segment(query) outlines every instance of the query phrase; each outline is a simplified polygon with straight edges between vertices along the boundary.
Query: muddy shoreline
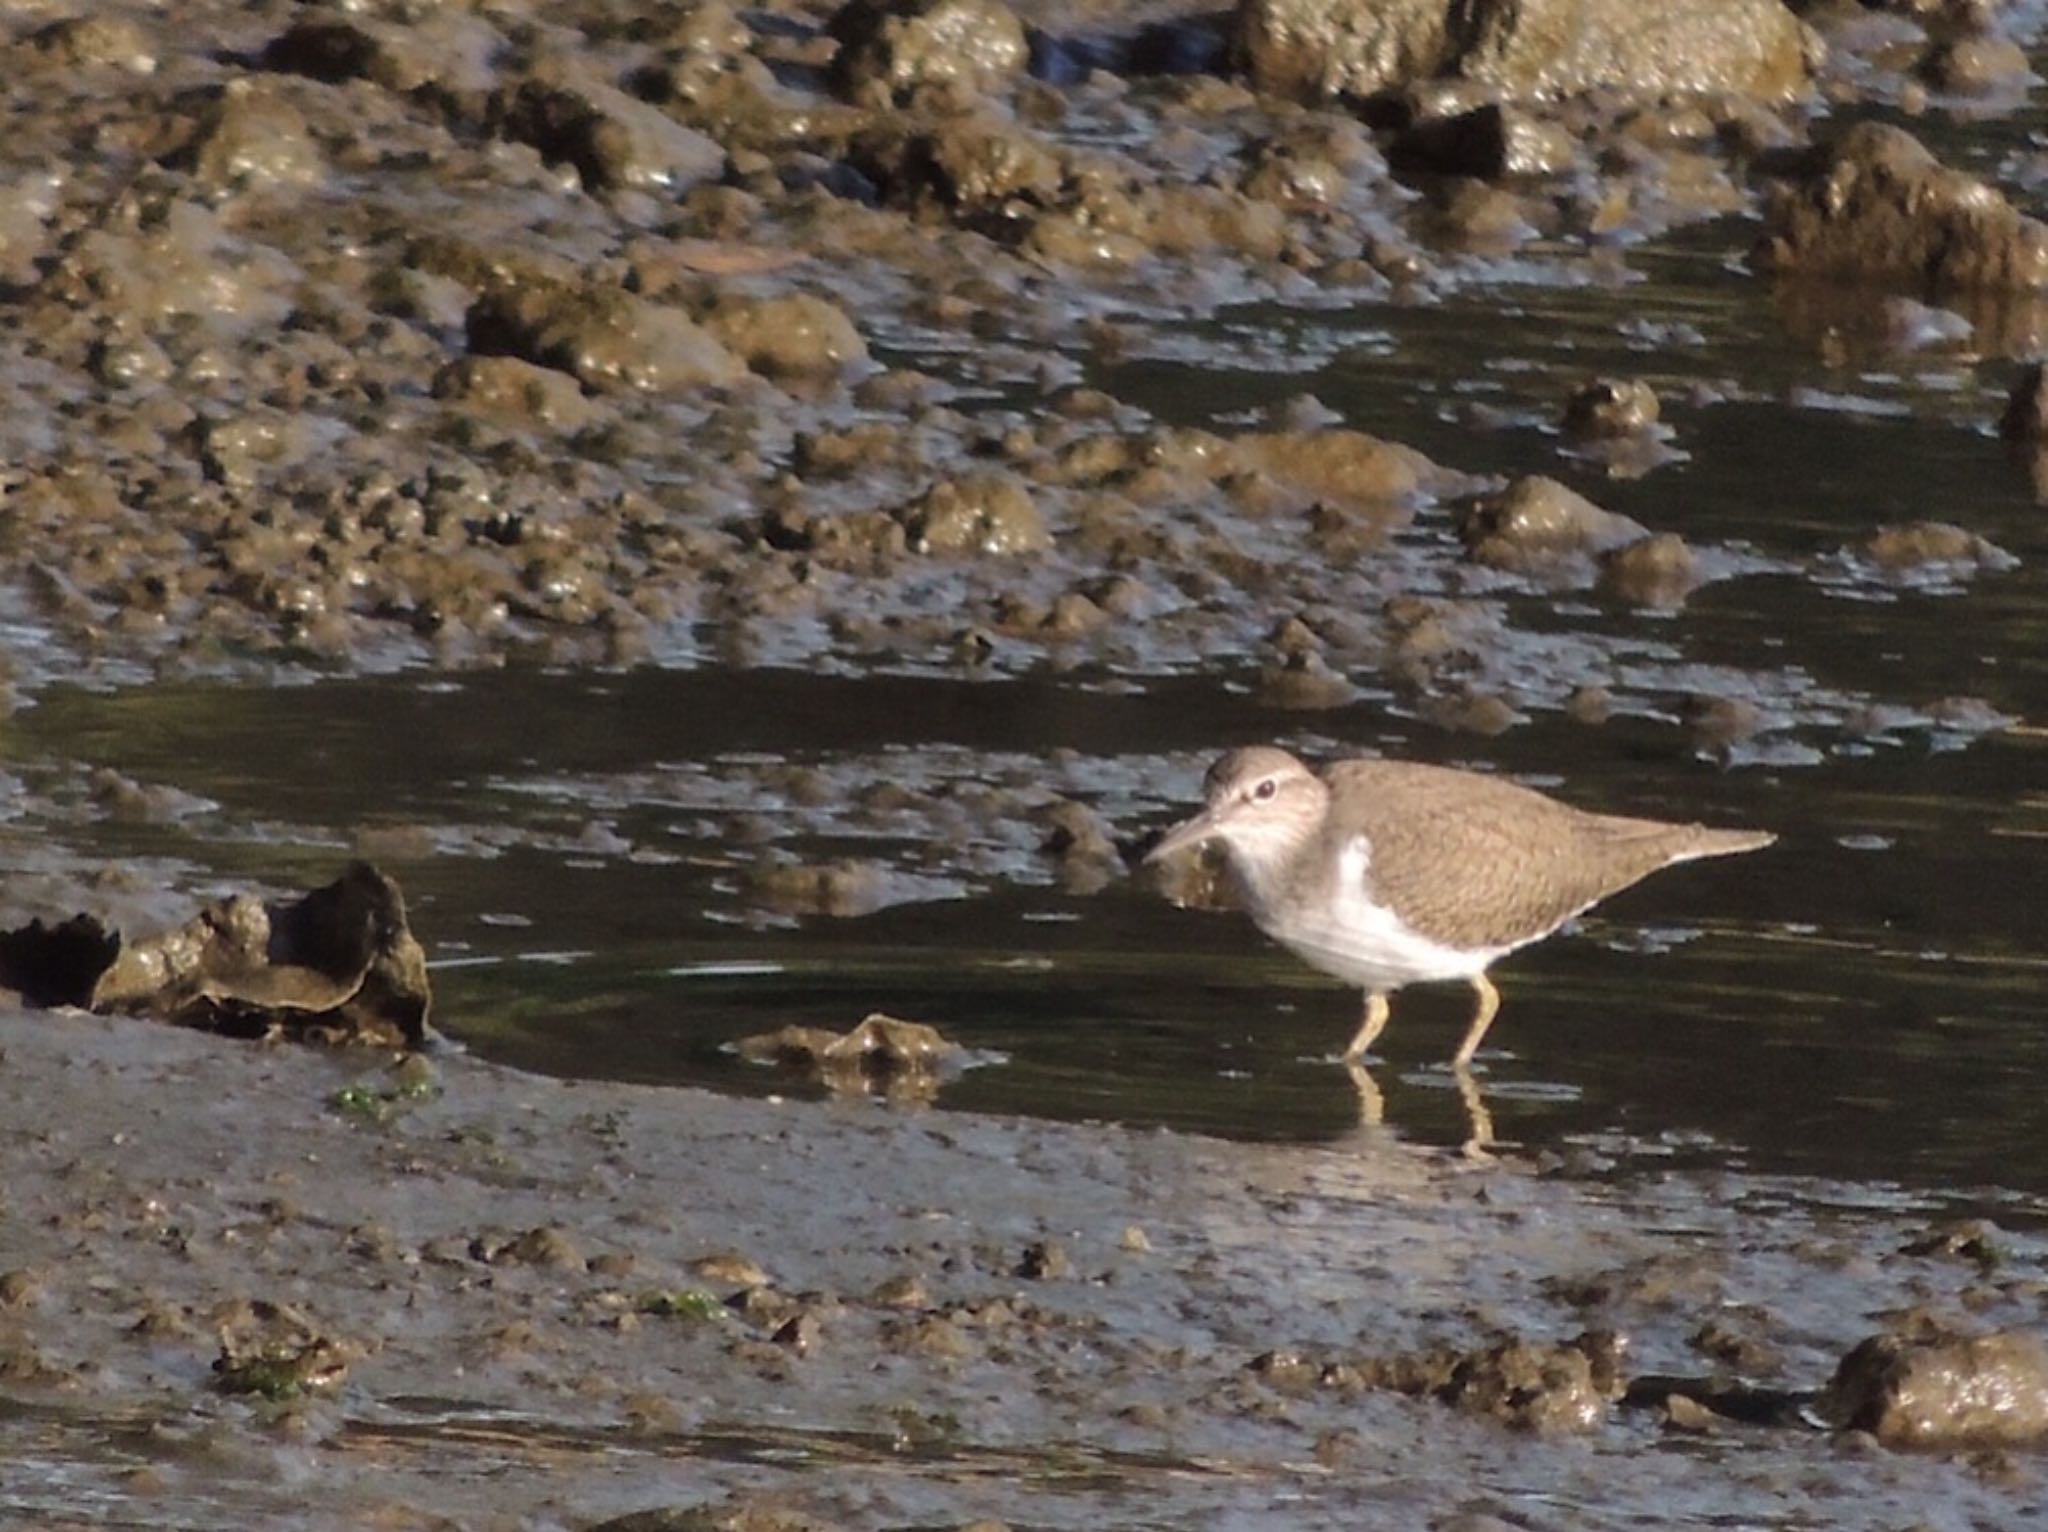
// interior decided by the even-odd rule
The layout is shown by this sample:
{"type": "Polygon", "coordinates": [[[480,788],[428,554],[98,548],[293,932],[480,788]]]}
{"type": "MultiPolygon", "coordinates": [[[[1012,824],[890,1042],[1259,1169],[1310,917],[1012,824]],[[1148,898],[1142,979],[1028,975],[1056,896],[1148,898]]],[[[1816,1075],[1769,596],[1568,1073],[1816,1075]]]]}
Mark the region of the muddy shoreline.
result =
{"type": "MultiPolygon", "coordinates": [[[[2048,1521],[2039,1456],[1969,1440],[1914,1454],[1821,1422],[1830,1374],[1865,1338],[2040,1333],[2046,1279],[2039,1232],[1955,1224],[1933,1211],[1964,1184],[2038,1214],[2039,965],[2038,788],[2044,389],[2017,368],[2048,336],[2035,5],[1242,2],[1225,16],[1142,0],[820,0],[73,7],[37,0],[0,29],[0,561],[6,911],[162,929],[225,885],[279,893],[372,855],[406,886],[457,1037],[562,1073],[717,1079],[733,1034],[890,1008],[961,1028],[1016,1081],[979,1113],[547,1078],[448,1049],[402,1066],[53,1012],[0,1012],[10,1174],[0,1229],[0,1518],[42,1526],[586,1527],[664,1507],[682,1527],[1513,1527],[2026,1525],[2048,1521]],[[1486,1084],[1515,1149],[1484,1165],[1362,1127],[1320,1063],[1330,1022],[1253,940],[1124,899],[1121,850],[1186,805],[1209,754],[1276,737],[1316,756],[1379,750],[1517,774],[1597,807],[1771,826],[1783,859],[1676,883],[1522,965],[1486,1084]],[[1046,1121],[1032,1113],[1259,1127],[1316,1098],[1312,1144],[1046,1121]]],[[[1396,1125],[1454,1118],[1415,1028],[1390,1070],[1396,1125]]],[[[2031,1341],[1969,1375],[2048,1410],[2048,1361],[2031,1341]]]]}
{"type": "Polygon", "coordinates": [[[0,1019],[11,1151],[5,1310],[10,1515],[42,1524],[159,1525],[583,1527],[639,1509],[734,1504],[840,1526],[1145,1523],[1619,1527],[1733,1516],[1885,1525],[1886,1508],[1937,1503],[1993,1526],[2040,1514],[2041,1475],[2024,1456],[1888,1454],[1864,1437],[1602,1402],[1580,1429],[1521,1428],[1426,1397],[1318,1381],[1321,1368],[1512,1338],[1545,1347],[1603,1328],[1622,1336],[1623,1375],[1708,1378],[1734,1365],[1758,1386],[1816,1389],[1850,1344],[1907,1308],[1994,1327],[2039,1314],[2041,1246],[2003,1233],[1995,1266],[1908,1217],[1801,1204],[1785,1184],[1689,1175],[1602,1188],[1513,1160],[1480,1168],[1371,1134],[1329,1149],[1282,1148],[853,1103],[744,1102],[691,1091],[539,1080],[445,1051],[402,1083],[350,1056],[227,1044],[131,1021],[15,1014],[0,1019]],[[221,1358],[299,1354],[317,1341],[323,1371],[234,1392],[221,1358]]]}

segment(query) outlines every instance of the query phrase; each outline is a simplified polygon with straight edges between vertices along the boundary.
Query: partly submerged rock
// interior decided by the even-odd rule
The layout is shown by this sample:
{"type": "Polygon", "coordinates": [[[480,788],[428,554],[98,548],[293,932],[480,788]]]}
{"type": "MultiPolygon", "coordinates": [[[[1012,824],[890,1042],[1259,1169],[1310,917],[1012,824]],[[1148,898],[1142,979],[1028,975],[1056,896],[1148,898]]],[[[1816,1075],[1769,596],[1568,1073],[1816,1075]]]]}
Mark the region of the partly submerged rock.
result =
{"type": "Polygon", "coordinates": [[[1823,1412],[1844,1429],[1867,1430],[1888,1446],[1942,1448],[2036,1442],[2048,1437],[2048,1340],[2032,1331],[2003,1331],[1974,1337],[1944,1336],[1922,1339],[1880,1334],[1864,1340],[1843,1358],[1824,1395],[1823,1412]]]}
{"type": "Polygon", "coordinates": [[[927,1097],[935,1091],[941,1071],[961,1058],[962,1050],[930,1026],[876,1012],[842,1035],[820,1028],[793,1025],[741,1038],[734,1046],[743,1059],[810,1076],[834,1090],[860,1091],[879,1086],[892,1096],[927,1097]]]}
{"type": "Polygon", "coordinates": [[[1678,608],[1703,577],[1692,549],[1677,533],[1665,532],[1645,537],[1603,556],[1598,586],[1602,593],[1632,605],[1656,608],[1678,608]]]}
{"type": "Polygon", "coordinates": [[[1633,378],[1595,378],[1575,389],[1567,400],[1561,427],[1568,436],[1582,440],[1600,440],[1626,437],[1655,429],[1659,422],[1662,407],[1654,389],[1645,381],[1633,378]]]}
{"type": "Polygon", "coordinates": [[[1923,521],[1882,528],[1853,551],[1889,577],[1933,573],[1954,579],[1982,571],[1999,572],[2016,567],[2018,559],[1982,536],[1950,523],[1923,521]]]}
{"type": "Polygon", "coordinates": [[[410,931],[399,886],[368,863],[357,862],[337,880],[289,905],[268,905],[250,895],[236,895],[210,905],[183,926],[131,944],[85,915],[51,927],[39,920],[0,936],[0,981],[36,1006],[72,1005],[97,1012],[140,1015],[245,1037],[284,1034],[312,1039],[420,1045],[426,1037],[431,998],[423,949],[410,931]]]}
{"type": "Polygon", "coordinates": [[[1865,120],[1813,155],[1802,178],[1772,196],[1765,237],[1756,251],[1760,263],[1778,272],[1894,281],[1928,292],[1975,287],[2032,289],[2048,285],[2048,225],[2019,212],[2000,192],[1979,178],[1947,167],[1904,129],[1865,120]]]}
{"type": "Polygon", "coordinates": [[[1517,479],[1501,495],[1486,497],[1465,508],[1458,527],[1470,557],[1477,563],[1510,572],[1526,574],[1553,569],[1561,562],[1595,557],[1647,537],[1647,529],[1631,518],[1605,510],[1554,479],[1533,475],[1517,479]]]}

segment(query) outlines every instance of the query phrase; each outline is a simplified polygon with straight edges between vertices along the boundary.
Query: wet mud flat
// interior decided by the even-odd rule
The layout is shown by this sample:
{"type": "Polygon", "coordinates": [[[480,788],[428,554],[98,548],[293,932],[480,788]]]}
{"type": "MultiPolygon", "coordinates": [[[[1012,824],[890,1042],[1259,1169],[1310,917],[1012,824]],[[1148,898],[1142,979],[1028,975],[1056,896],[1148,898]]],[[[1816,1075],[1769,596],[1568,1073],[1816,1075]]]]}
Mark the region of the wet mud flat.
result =
{"type": "Polygon", "coordinates": [[[390,1073],[355,1053],[245,1045],[137,1022],[15,1013],[1,1017],[9,1175],[0,1293],[7,1518],[32,1525],[584,1527],[659,1508],[670,1526],[1277,1525],[1512,1527],[2037,1525],[2048,1511],[2039,1459],[1992,1445],[1895,1452],[1868,1431],[1820,1428],[1842,1402],[1817,1394],[1846,1352],[1877,1330],[1989,1333],[2038,1320],[2047,1286],[2039,1240],[1983,1226],[1943,1228],[1854,1204],[1853,1188],[1683,1174],[1603,1186],[1560,1176],[1536,1157],[1474,1164],[1376,1136],[1307,1149],[846,1102],[741,1101],[693,1091],[537,1079],[446,1050],[390,1073]]]}
{"type": "Polygon", "coordinates": [[[2048,330],[2031,6],[1585,5],[1599,48],[1552,51],[1561,5],[1360,6],[1245,0],[1226,23],[1173,6],[938,0],[120,8],[45,2],[10,15],[0,45],[12,133],[0,148],[0,704],[26,704],[5,745],[10,910],[153,917],[218,877],[312,885],[352,846],[417,891],[450,1031],[499,1056],[669,1070],[811,997],[844,1026],[862,962],[947,975],[947,1009],[992,1024],[961,954],[1035,955],[1006,1105],[1074,1114],[1094,1021],[1240,1047],[1171,1049],[1158,1094],[1253,1096],[1249,1058],[1313,1060],[1321,1032],[1143,968],[1201,938],[1121,897],[1117,838],[1176,813],[1224,742],[1455,757],[1647,813],[1667,794],[1785,832],[1783,864],[1687,895],[1653,977],[1573,978],[1585,947],[1529,959],[1526,1065],[1496,1056],[1488,1085],[1590,1089],[1586,1119],[1709,1141],[1680,1168],[1574,1160],[1527,1092],[1498,1115],[1533,1146],[1483,1166],[1366,1131],[1311,1145],[536,1077],[448,1051],[400,1067],[55,1013],[0,1016],[9,1177],[0,1224],[1,1518],[37,1525],[586,1527],[660,1508],[679,1526],[1724,1526],[2021,1527],[2048,1523],[2038,1454],[1996,1445],[2048,1411],[2039,1237],[1937,1222],[1896,1183],[2039,1187],[2036,955],[2037,746],[2048,389],[2012,373],[2048,330]],[[162,685],[411,669],[441,678],[402,698],[306,686],[295,707],[162,685]],[[790,973],[712,1005],[653,983],[686,959],[790,973]],[[1949,1408],[1886,1413],[1881,1393],[1932,1353],[1949,1408]],[[1772,1175],[1817,1142],[1867,1181],[1772,1175]],[[591,1019],[606,963],[633,974],[611,1038],[591,1019]],[[1863,1382],[1822,1396],[1842,1359],[1883,1331],[1863,1382]]]}

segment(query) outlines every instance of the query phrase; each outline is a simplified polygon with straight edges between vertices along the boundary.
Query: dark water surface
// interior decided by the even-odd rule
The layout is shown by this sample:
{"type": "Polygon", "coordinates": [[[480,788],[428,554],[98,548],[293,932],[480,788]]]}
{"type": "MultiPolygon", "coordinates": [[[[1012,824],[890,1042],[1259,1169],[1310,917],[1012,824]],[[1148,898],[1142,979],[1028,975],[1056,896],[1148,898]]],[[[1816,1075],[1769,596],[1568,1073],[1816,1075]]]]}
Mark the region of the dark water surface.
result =
{"type": "MultiPolygon", "coordinates": [[[[500,673],[429,685],[394,678],[263,692],[230,688],[57,695],[18,721],[16,752],[77,755],[201,795],[220,807],[170,827],[99,825],[85,833],[108,849],[188,857],[232,875],[322,877],[364,827],[407,827],[371,846],[405,885],[434,959],[441,1024],[479,1051],[543,1072],[699,1083],[751,1092],[786,1088],[725,1051],[732,1038],[789,1021],[841,1027],[873,1008],[924,1019],[1002,1061],[969,1070],[943,1092],[945,1105],[1108,1119],[1253,1138],[1327,1140],[1356,1130],[1358,1101],[1330,1056],[1354,1025],[1356,997],[1311,976],[1235,917],[1181,912],[1122,884],[1086,897],[1059,893],[1030,854],[976,873],[964,851],[871,831],[805,847],[958,874],[948,896],[852,918],[763,923],[736,891],[736,820],[785,807],[719,808],[719,780],[765,758],[850,765],[854,778],[909,776],[913,760],[949,757],[951,771],[1018,780],[1038,743],[1057,739],[1132,809],[1130,831],[1168,811],[1152,782],[1190,791],[1201,757],[1219,742],[1291,731],[1218,684],[1169,680],[1135,693],[1064,684],[643,671],[609,678],[500,673]]],[[[1943,752],[1917,740],[1817,767],[1723,771],[1673,752],[1665,729],[1624,719],[1597,730],[1548,720],[1483,744],[1409,727],[1364,704],[1308,740],[1384,744],[1424,758],[1491,762],[1601,807],[1771,824],[1785,839],[1766,855],[1679,869],[1612,901],[1583,930],[1515,956],[1497,971],[1509,1000],[1482,1078],[1501,1135],[1534,1146],[1581,1146],[1578,1163],[1719,1163],[1985,1197],[2017,1192],[2019,1214],[2048,1192],[2048,1149],[2038,1132],[2044,925],[2036,884],[2048,815],[2024,787],[2041,769],[2039,743],[2010,735],[1943,752]]],[[[1466,991],[1455,986],[1402,996],[1380,1075],[1393,1128],[1426,1141],[1458,1142],[1465,1120],[1440,1064],[1458,1033],[1466,991]]]]}
{"type": "MultiPolygon", "coordinates": [[[[1315,714],[1270,712],[1251,701],[1252,659],[1220,657],[1199,673],[982,679],[943,674],[688,670],[404,676],[285,687],[163,686],[106,695],[56,688],[11,724],[9,763],[45,782],[81,761],[198,795],[215,806],[163,824],[96,821],[64,832],[103,854],[172,856],[232,876],[324,878],[360,836],[411,892],[448,1032],[480,1051],[544,1072],[785,1089],[732,1057],[730,1039],[790,1021],[843,1027],[873,1008],[926,1020],[993,1059],[947,1087],[942,1103],[1274,1139],[1326,1140],[1356,1129],[1358,1099],[1330,1056],[1354,1026],[1356,997],[1311,977],[1235,918],[1179,912],[1120,883],[1088,896],[1060,893],[1033,829],[986,805],[948,821],[845,816],[843,800],[878,782],[907,781],[946,802],[971,805],[978,784],[1089,800],[1129,837],[1188,805],[1204,760],[1230,743],[1280,738],[1313,753],[1377,751],[1509,771],[1595,808],[1770,826],[1783,838],[1769,853],[1669,872],[1601,908],[1582,931],[1512,957],[1497,973],[1508,999],[1482,1078],[1502,1138],[1573,1152],[1576,1166],[1720,1163],[2041,1212],[2048,1185],[2039,1096],[2048,1065],[2048,805],[2039,719],[2048,708],[2041,509],[1991,431],[2012,368],[1958,350],[1859,363],[1834,330],[1803,338],[1767,288],[1726,265],[1727,232],[1633,260],[1652,280],[1631,287],[1561,280],[1361,314],[1261,311],[1138,350],[1094,381],[1172,421],[1229,425],[1307,389],[1351,424],[1410,443],[1465,471],[1574,473],[1549,426],[1572,381],[1620,371],[1655,383],[1688,462],[1594,488],[1604,505],[1733,556],[1752,572],[1704,587],[1677,615],[1647,614],[1473,575],[1461,593],[1497,602],[1511,635],[1501,665],[1533,721],[1490,740],[1432,727],[1366,674],[1353,706],[1315,714]],[[1829,577],[1829,559],[1882,524],[1924,518],[1958,521],[2019,556],[2018,570],[1924,588],[1829,577]],[[859,855],[900,872],[905,901],[857,918],[763,919],[742,888],[761,845],[808,860],[859,855]],[[1780,726],[1717,761],[1678,722],[1686,696],[1753,700],[1780,726]],[[1619,716],[1599,728],[1566,721],[1555,705],[1577,671],[1609,679],[1619,716]],[[2021,725],[1987,735],[1931,705],[1957,695],[2021,725]],[[814,768],[793,791],[780,766],[814,768]]],[[[1395,1132],[1453,1144],[1466,1118],[1443,1070],[1467,998],[1456,988],[1401,997],[1380,1079],[1395,1132]]],[[[1425,513],[1404,538],[1447,540],[1442,513],[1425,513]]]]}

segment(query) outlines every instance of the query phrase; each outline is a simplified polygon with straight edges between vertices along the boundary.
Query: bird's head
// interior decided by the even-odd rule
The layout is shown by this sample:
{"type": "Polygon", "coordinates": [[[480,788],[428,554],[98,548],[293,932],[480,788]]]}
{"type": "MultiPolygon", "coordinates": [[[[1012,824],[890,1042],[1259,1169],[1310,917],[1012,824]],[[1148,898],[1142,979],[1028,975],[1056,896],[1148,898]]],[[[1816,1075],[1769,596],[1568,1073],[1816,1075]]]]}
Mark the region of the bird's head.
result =
{"type": "Polygon", "coordinates": [[[1296,757],[1274,747],[1251,747],[1230,752],[1214,763],[1205,777],[1203,810],[1169,829],[1145,858],[1149,864],[1212,841],[1221,845],[1234,872],[1255,885],[1293,853],[1316,828],[1327,807],[1328,787],[1296,757]]]}

